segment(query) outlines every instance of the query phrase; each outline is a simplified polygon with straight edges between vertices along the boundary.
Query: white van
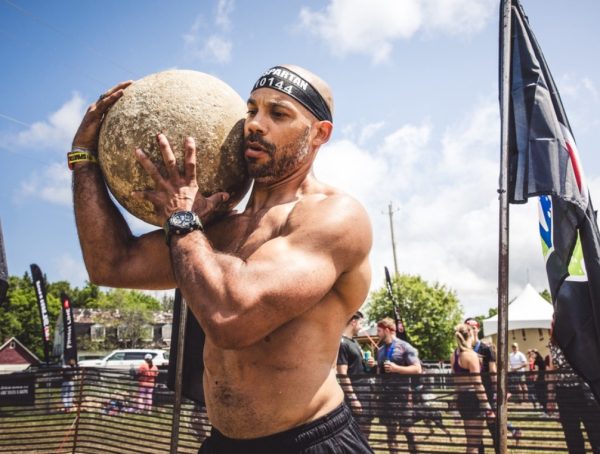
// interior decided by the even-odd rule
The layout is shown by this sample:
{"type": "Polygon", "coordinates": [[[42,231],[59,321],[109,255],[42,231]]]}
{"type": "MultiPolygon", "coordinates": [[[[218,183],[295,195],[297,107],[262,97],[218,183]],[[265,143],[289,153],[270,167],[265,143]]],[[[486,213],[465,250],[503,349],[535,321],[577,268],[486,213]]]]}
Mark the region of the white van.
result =
{"type": "Polygon", "coordinates": [[[158,349],[125,349],[121,350],[115,350],[102,359],[83,360],[78,362],[78,367],[87,367],[110,368],[128,370],[132,368],[136,368],[143,363],[146,354],[151,354],[153,357],[153,364],[160,368],[168,366],[169,362],[169,354],[167,351],[158,349]]]}

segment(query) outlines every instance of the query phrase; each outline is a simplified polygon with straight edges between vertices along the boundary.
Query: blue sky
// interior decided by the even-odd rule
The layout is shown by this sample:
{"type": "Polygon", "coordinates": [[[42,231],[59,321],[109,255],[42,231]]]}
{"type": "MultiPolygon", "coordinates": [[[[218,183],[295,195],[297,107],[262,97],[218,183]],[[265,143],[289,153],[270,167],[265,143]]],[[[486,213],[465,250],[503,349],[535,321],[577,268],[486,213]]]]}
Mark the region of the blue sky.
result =
{"type": "MultiPolygon", "coordinates": [[[[374,287],[382,284],[384,264],[393,269],[387,205],[393,202],[399,271],[418,274],[456,290],[467,313],[476,315],[496,305],[499,124],[497,93],[498,3],[492,0],[358,0],[242,2],[238,0],[101,2],[0,0],[0,170],[0,211],[10,275],[22,275],[34,261],[54,280],[66,279],[81,287],[86,279],[72,213],[70,178],[64,158],[86,106],[110,85],[171,68],[192,69],[213,74],[229,84],[244,97],[260,72],[280,62],[302,65],[320,75],[333,89],[336,104],[333,139],[321,150],[315,166],[316,176],[355,195],[369,210],[375,234],[373,253],[374,287]]],[[[600,204],[600,171],[596,135],[600,125],[600,26],[600,5],[597,1],[522,0],[557,83],[578,145],[593,199],[600,204]]],[[[532,204],[511,208],[510,297],[516,296],[529,280],[540,291],[547,286],[537,231],[536,207],[532,204]]],[[[136,233],[151,228],[128,216],[136,233]]]]}

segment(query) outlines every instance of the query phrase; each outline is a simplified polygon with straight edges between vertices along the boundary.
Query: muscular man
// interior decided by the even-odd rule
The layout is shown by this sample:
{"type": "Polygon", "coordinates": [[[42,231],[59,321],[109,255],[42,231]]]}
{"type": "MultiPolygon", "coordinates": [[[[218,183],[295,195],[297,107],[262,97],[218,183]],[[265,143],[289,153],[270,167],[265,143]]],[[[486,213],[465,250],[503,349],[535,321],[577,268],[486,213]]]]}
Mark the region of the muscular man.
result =
{"type": "MultiPolygon", "coordinates": [[[[315,179],[311,168],[319,148],[331,138],[333,101],[330,89],[321,79],[301,67],[273,67],[259,77],[250,94],[244,129],[245,141],[243,153],[255,185],[246,208],[209,222],[217,206],[228,198],[224,193],[202,198],[195,181],[196,153],[193,137],[185,141],[185,172],[180,174],[166,136],[156,136],[168,171],[163,177],[142,150],[134,150],[139,163],[155,181],[155,189],[137,195],[152,202],[161,219],[169,225],[174,215],[187,223],[188,234],[169,234],[168,245],[162,229],[135,238],[109,197],[96,163],[85,161],[74,164],[74,198],[76,221],[85,262],[91,281],[104,286],[155,289],[180,288],[192,312],[206,332],[204,386],[207,408],[213,431],[201,448],[200,453],[257,452],[316,453],[342,446],[345,453],[372,452],[343,401],[343,392],[336,379],[335,359],[342,330],[366,297],[370,282],[368,255],[372,241],[370,224],[365,210],[353,198],[315,179]],[[203,230],[194,213],[205,223],[203,230]],[[303,345],[301,361],[297,345],[303,345]]],[[[88,109],[72,145],[95,152],[102,116],[119,98],[130,82],[115,86],[88,109]]]]}

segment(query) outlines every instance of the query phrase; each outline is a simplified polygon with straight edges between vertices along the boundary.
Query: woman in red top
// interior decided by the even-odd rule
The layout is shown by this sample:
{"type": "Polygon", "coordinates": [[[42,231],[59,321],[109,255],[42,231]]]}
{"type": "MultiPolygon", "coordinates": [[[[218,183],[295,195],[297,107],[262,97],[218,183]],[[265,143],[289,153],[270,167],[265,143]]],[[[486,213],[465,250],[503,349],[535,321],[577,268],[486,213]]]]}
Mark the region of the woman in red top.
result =
{"type": "Polygon", "coordinates": [[[140,412],[145,411],[150,412],[152,409],[152,400],[154,387],[157,375],[158,375],[158,367],[152,363],[152,355],[149,353],[145,355],[144,361],[137,370],[138,380],[138,407],[140,412]]]}

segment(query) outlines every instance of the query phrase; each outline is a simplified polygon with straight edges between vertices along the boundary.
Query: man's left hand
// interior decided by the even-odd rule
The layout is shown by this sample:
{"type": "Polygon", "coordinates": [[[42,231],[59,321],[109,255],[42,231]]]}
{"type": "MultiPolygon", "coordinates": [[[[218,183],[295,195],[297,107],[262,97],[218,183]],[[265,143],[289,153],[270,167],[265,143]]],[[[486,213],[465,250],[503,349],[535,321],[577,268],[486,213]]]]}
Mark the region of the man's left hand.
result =
{"type": "Polygon", "coordinates": [[[159,219],[163,224],[174,213],[180,211],[194,211],[205,222],[212,216],[218,207],[229,199],[229,195],[224,192],[216,193],[206,198],[199,193],[196,177],[196,155],[195,142],[192,137],[188,137],[185,142],[184,167],[183,175],[179,172],[174,154],[165,135],[159,132],[157,139],[166,168],[168,177],[164,178],[146,154],[139,148],[135,150],[135,157],[155,183],[155,188],[151,190],[133,192],[134,196],[151,202],[154,206],[159,219]]]}

